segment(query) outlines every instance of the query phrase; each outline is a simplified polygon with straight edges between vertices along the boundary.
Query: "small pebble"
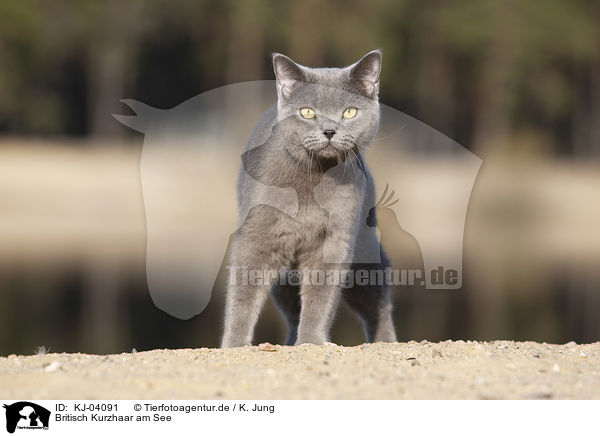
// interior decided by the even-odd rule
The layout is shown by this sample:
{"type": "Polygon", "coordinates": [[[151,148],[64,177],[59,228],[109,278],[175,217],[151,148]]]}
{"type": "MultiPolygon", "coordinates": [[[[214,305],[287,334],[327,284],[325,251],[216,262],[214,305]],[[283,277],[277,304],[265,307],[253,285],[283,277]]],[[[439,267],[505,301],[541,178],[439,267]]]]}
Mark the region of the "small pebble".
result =
{"type": "Polygon", "coordinates": [[[415,358],[414,357],[410,357],[406,360],[410,362],[411,366],[421,366],[419,361],[415,358]]]}
{"type": "Polygon", "coordinates": [[[260,343],[258,347],[260,351],[264,351],[271,352],[277,351],[276,347],[272,344],[267,342],[263,343],[260,343]]]}
{"type": "Polygon", "coordinates": [[[44,367],[44,371],[47,372],[53,372],[60,368],[60,362],[56,361],[54,361],[44,367]]]}

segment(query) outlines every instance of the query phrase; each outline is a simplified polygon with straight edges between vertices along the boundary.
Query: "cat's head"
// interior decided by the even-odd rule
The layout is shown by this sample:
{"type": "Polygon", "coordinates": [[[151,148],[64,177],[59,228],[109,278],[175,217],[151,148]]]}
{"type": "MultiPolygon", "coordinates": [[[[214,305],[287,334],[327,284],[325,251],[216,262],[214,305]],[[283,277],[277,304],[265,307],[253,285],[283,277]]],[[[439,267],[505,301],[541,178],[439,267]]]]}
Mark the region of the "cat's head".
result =
{"type": "Polygon", "coordinates": [[[382,63],[382,55],[379,49],[367,54],[354,64],[344,68],[310,68],[298,64],[282,54],[274,54],[273,59],[278,97],[278,127],[289,153],[297,159],[317,158],[322,159],[346,159],[366,148],[377,132],[379,120],[379,105],[378,100],[379,80],[382,63]]]}

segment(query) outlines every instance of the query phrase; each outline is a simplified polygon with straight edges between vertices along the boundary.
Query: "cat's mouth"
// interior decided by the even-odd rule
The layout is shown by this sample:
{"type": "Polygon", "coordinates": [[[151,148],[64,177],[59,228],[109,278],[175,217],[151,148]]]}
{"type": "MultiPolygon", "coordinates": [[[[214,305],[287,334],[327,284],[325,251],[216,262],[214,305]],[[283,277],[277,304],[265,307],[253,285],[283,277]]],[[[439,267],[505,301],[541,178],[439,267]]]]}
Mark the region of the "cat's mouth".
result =
{"type": "Polygon", "coordinates": [[[328,146],[340,152],[345,153],[349,152],[355,148],[355,147],[356,146],[345,143],[339,144],[337,144],[333,142],[329,142],[328,146]]]}
{"type": "Polygon", "coordinates": [[[358,153],[356,145],[347,134],[339,138],[334,138],[320,141],[313,136],[306,138],[303,144],[308,158],[312,160],[344,162],[358,153]]]}
{"type": "Polygon", "coordinates": [[[355,153],[354,147],[349,147],[345,145],[341,144],[337,144],[333,142],[329,141],[325,141],[322,143],[318,145],[320,146],[308,149],[312,155],[312,156],[322,160],[334,160],[339,162],[343,162],[353,155],[353,151],[355,153]]]}

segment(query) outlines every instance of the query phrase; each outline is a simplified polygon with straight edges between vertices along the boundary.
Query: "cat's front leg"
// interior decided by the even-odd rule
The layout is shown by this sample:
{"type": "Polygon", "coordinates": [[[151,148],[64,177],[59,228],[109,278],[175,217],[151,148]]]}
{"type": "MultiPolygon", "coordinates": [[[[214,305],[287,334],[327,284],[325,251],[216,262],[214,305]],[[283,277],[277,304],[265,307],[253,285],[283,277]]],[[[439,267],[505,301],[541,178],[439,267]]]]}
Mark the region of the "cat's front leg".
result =
{"type": "Polygon", "coordinates": [[[350,263],[352,248],[352,236],[350,232],[346,234],[341,234],[330,236],[324,245],[322,251],[300,262],[303,275],[303,283],[300,290],[301,302],[300,320],[296,345],[305,343],[322,344],[328,340],[329,331],[336,311],[341,293],[341,288],[340,284],[344,273],[350,271],[350,263]],[[324,263],[323,258],[329,261],[324,263]]]}
{"type": "MultiPolygon", "coordinates": [[[[323,244],[312,253],[301,253],[299,260],[299,266],[303,273],[309,275],[308,280],[303,280],[300,293],[301,297],[301,308],[297,344],[308,343],[321,344],[328,341],[328,336],[341,293],[341,282],[344,272],[349,272],[353,255],[359,216],[359,211],[361,206],[364,180],[360,179],[354,184],[338,185],[331,177],[328,182],[333,185],[319,193],[315,192],[321,206],[326,210],[327,224],[323,244]],[[326,277],[325,283],[314,283],[319,274],[326,277]],[[332,281],[327,280],[327,276],[331,277],[331,272],[338,277],[332,281]]],[[[322,185],[328,185],[327,179],[322,185]]]]}
{"type": "Polygon", "coordinates": [[[250,243],[246,237],[239,237],[234,242],[231,259],[228,268],[228,280],[225,307],[225,318],[224,333],[221,346],[224,348],[251,345],[254,329],[267,296],[278,279],[277,273],[284,264],[272,254],[278,251],[265,244],[260,245],[254,241],[250,243]]]}
{"type": "Polygon", "coordinates": [[[251,345],[254,329],[264,302],[271,288],[271,285],[262,285],[258,286],[246,285],[230,285],[227,290],[224,333],[221,347],[225,348],[251,345]]]}
{"type": "Polygon", "coordinates": [[[328,341],[328,336],[341,293],[340,287],[331,285],[306,285],[301,287],[301,310],[296,345],[307,343],[318,344],[322,344],[328,341]]]}

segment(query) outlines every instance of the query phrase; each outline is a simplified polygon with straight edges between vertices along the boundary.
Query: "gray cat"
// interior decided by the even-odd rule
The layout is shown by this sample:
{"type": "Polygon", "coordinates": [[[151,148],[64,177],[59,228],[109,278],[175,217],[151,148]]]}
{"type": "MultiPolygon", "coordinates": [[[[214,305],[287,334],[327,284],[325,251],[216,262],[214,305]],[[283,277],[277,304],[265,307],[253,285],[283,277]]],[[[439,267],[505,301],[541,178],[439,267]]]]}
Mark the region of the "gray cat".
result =
{"type": "Polygon", "coordinates": [[[363,323],[367,341],[395,342],[396,338],[392,321],[388,287],[380,281],[349,287],[335,280],[303,280],[314,272],[335,271],[342,272],[370,269],[384,270],[389,264],[375,234],[375,191],[372,178],[363,160],[363,153],[376,134],[379,122],[378,96],[382,54],[377,50],[369,53],[356,63],[346,68],[309,68],[297,64],[284,55],[274,54],[273,59],[278,97],[277,105],[266,112],[253,133],[243,156],[238,185],[238,203],[240,211],[240,226],[232,241],[226,302],[223,347],[251,345],[255,325],[269,292],[288,324],[287,345],[307,343],[321,344],[325,342],[341,295],[363,323]],[[282,271],[284,279],[263,273],[262,280],[251,280],[254,271],[282,271]],[[289,271],[303,271],[302,281],[293,281],[289,271]],[[283,199],[273,199],[273,190],[288,193],[283,199]]]}

